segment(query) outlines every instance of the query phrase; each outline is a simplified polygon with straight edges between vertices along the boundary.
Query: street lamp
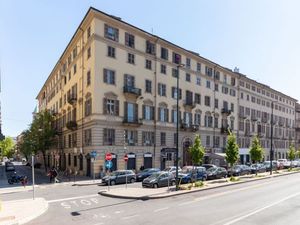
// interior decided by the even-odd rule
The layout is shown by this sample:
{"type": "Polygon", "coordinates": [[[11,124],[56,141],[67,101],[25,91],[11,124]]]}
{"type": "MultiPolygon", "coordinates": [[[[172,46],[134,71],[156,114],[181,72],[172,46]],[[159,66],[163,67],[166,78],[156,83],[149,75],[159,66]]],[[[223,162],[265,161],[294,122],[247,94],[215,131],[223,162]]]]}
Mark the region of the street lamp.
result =
{"type": "Polygon", "coordinates": [[[274,101],[271,101],[271,139],[270,154],[270,175],[272,175],[272,170],[273,164],[272,166],[273,154],[273,115],[274,101]]]}
{"type": "Polygon", "coordinates": [[[179,145],[178,147],[179,139],[179,68],[184,66],[184,64],[181,64],[177,65],[177,86],[176,90],[177,94],[176,99],[176,109],[177,113],[176,126],[176,159],[175,166],[176,164],[176,191],[179,190],[179,186],[178,171],[178,167],[179,155],[178,157],[179,151],[179,145]]]}

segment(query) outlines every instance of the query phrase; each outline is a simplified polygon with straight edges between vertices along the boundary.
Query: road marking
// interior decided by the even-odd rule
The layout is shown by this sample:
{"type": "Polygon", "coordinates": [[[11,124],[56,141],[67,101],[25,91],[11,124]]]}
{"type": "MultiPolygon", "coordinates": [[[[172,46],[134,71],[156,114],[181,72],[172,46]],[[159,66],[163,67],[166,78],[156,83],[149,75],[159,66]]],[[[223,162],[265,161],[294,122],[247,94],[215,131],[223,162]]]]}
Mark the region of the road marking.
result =
{"type": "Polygon", "coordinates": [[[169,209],[169,207],[165,207],[163,208],[157,209],[152,212],[158,212],[163,211],[169,209]]]}
{"type": "Polygon", "coordinates": [[[87,198],[99,196],[98,194],[94,194],[92,195],[78,196],[76,197],[66,198],[51,200],[47,201],[49,204],[52,203],[60,202],[65,201],[74,200],[76,199],[87,198]]]}
{"type": "Polygon", "coordinates": [[[178,204],[178,206],[183,206],[188,205],[194,203],[195,203],[195,199],[194,201],[183,202],[183,203],[178,204]]]}
{"type": "Polygon", "coordinates": [[[140,216],[138,215],[131,215],[133,216],[123,217],[121,219],[125,220],[129,219],[140,216]]]}
{"type": "Polygon", "coordinates": [[[296,196],[300,195],[300,192],[297,193],[292,195],[290,195],[280,200],[268,205],[253,211],[254,212],[251,212],[247,214],[230,221],[224,224],[225,225],[231,225],[237,222],[249,217],[262,211],[272,207],[279,204],[296,196]]]}
{"type": "Polygon", "coordinates": [[[122,211],[116,211],[113,213],[118,214],[122,213],[120,212],[122,211]]]}

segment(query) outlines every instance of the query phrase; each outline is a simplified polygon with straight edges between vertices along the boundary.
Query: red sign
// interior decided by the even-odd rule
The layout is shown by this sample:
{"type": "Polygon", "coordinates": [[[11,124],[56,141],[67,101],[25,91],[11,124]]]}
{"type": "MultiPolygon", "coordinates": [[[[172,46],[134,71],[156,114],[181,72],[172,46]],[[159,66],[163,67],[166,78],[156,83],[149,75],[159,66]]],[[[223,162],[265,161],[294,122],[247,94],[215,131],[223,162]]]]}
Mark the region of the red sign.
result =
{"type": "Polygon", "coordinates": [[[128,160],[128,156],[129,155],[125,154],[124,159],[125,162],[129,161],[128,160]]]}
{"type": "Polygon", "coordinates": [[[112,154],[110,153],[106,153],[105,158],[106,161],[111,161],[112,159],[112,154]]]}

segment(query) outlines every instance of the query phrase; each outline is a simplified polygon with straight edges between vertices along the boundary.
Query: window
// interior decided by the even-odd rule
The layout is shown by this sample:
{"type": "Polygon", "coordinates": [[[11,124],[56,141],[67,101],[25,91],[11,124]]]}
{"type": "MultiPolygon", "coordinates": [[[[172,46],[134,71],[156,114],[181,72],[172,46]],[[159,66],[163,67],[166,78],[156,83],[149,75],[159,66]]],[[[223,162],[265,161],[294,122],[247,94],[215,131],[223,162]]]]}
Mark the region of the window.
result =
{"type": "Polygon", "coordinates": [[[116,28],[110,26],[106,24],[105,25],[105,37],[111,40],[119,42],[118,41],[119,30],[116,28]]]}
{"type": "Polygon", "coordinates": [[[219,86],[216,82],[215,85],[215,91],[219,91],[219,86]]]}
{"type": "Polygon", "coordinates": [[[231,77],[231,85],[234,86],[235,86],[236,82],[235,78],[233,77],[231,77]]]}
{"type": "Polygon", "coordinates": [[[231,112],[234,112],[234,105],[235,104],[231,103],[231,112]]]}
{"type": "Polygon", "coordinates": [[[133,64],[135,63],[135,55],[130,53],[128,53],[128,63],[133,64]]]}
{"type": "Polygon", "coordinates": [[[166,108],[159,107],[158,110],[158,120],[162,122],[168,122],[168,109],[166,108]]]}
{"type": "Polygon", "coordinates": [[[207,66],[205,68],[205,74],[208,76],[212,77],[213,71],[212,73],[212,68],[207,66]]]}
{"type": "Polygon", "coordinates": [[[107,69],[104,69],[103,78],[104,83],[115,85],[115,71],[107,69]]]}
{"type": "Polygon", "coordinates": [[[88,27],[87,30],[87,38],[88,40],[91,35],[91,27],[88,27]]]}
{"type": "Polygon", "coordinates": [[[125,35],[125,45],[129,47],[134,48],[135,44],[135,39],[134,35],[130,34],[126,32],[125,35]]]}
{"type": "Polygon", "coordinates": [[[68,58],[68,67],[70,65],[72,60],[71,59],[71,54],[68,58]]]}
{"type": "Polygon", "coordinates": [[[201,104],[201,95],[196,93],[195,92],[195,96],[194,100],[196,104],[201,104]]]}
{"type": "Polygon", "coordinates": [[[119,101],[117,100],[104,98],[103,101],[103,114],[107,115],[111,115],[118,116],[119,114],[119,101]]]}
{"type": "Polygon", "coordinates": [[[165,146],[166,144],[166,133],[165,132],[161,132],[160,134],[160,138],[161,146],[165,146]]]}
{"type": "Polygon", "coordinates": [[[104,128],[103,137],[103,144],[106,145],[114,145],[115,143],[115,129],[112,129],[104,128]]]}
{"type": "Polygon", "coordinates": [[[227,88],[229,87],[222,86],[222,93],[227,94],[228,94],[229,89],[227,88]]]}
{"type": "Polygon", "coordinates": [[[135,87],[135,77],[131,75],[127,74],[124,74],[124,86],[126,87],[130,87],[128,88],[132,87],[135,87]]]}
{"type": "Polygon", "coordinates": [[[166,85],[161,83],[158,83],[158,94],[161,96],[166,96],[166,85]]]}
{"type": "Polygon", "coordinates": [[[92,111],[92,100],[93,99],[89,98],[85,100],[85,116],[87,116],[91,115],[92,111]]]}
{"type": "Polygon", "coordinates": [[[220,72],[215,70],[214,73],[214,77],[216,80],[220,80],[220,72]]]}
{"type": "Polygon", "coordinates": [[[72,147],[77,147],[77,133],[76,132],[72,134],[72,147]]]}
{"type": "Polygon", "coordinates": [[[214,105],[216,105],[213,107],[218,108],[218,99],[215,99],[214,105]]]}
{"type": "Polygon", "coordinates": [[[234,89],[230,89],[230,95],[235,97],[236,95],[236,91],[234,89]]]}
{"type": "Polygon", "coordinates": [[[240,96],[242,100],[244,98],[244,94],[245,93],[241,92],[241,96],[240,96]]]}
{"type": "MultiPolygon", "coordinates": [[[[177,110],[172,110],[172,123],[176,123],[177,121],[177,110]]],[[[181,113],[179,110],[179,122],[181,119],[181,113]]]]}
{"type": "Polygon", "coordinates": [[[138,142],[138,133],[137,131],[129,130],[125,130],[125,138],[126,142],[129,146],[133,146],[137,144],[138,142]]]}
{"type": "Polygon", "coordinates": [[[219,122],[218,117],[214,117],[214,127],[217,128],[218,128],[218,120],[219,122]]]}
{"type": "Polygon", "coordinates": [[[143,131],[142,134],[142,142],[143,146],[150,146],[154,144],[154,132],[143,131]]]}
{"type": "Polygon", "coordinates": [[[151,41],[146,41],[146,53],[148,53],[154,55],[155,53],[155,47],[154,43],[149,42],[151,41]]]}
{"type": "Polygon", "coordinates": [[[149,80],[145,80],[145,92],[150,93],[152,93],[152,82],[149,80]]]}
{"type": "Polygon", "coordinates": [[[166,74],[166,65],[162,64],[161,65],[161,72],[162,74],[166,74]]]}
{"type": "Polygon", "coordinates": [[[115,58],[115,48],[110,46],[108,46],[107,51],[107,56],[110,57],[115,58]]]}
{"type": "Polygon", "coordinates": [[[178,64],[182,63],[181,62],[181,55],[177,53],[173,52],[173,63],[178,64]]]}
{"type": "Polygon", "coordinates": [[[91,56],[91,48],[90,46],[87,50],[87,58],[88,60],[91,56]]]}
{"type": "Polygon", "coordinates": [[[184,123],[190,127],[190,125],[191,125],[193,121],[192,120],[192,113],[188,112],[184,112],[184,118],[183,119],[184,123]]]}
{"type": "Polygon", "coordinates": [[[198,76],[196,78],[196,84],[200,86],[201,84],[201,78],[202,77],[198,76]]]}
{"type": "Polygon", "coordinates": [[[147,69],[151,70],[152,68],[152,61],[147,59],[146,60],[146,64],[145,62],[146,66],[145,64],[146,69],[147,69]]]}
{"type": "Polygon", "coordinates": [[[205,106],[210,106],[210,96],[205,96],[205,106]]]}
{"type": "Polygon", "coordinates": [[[177,77],[179,74],[179,70],[175,68],[172,68],[172,76],[177,78],[177,77]]]}
{"type": "Polygon", "coordinates": [[[71,148],[72,146],[72,137],[70,133],[68,136],[68,148],[71,148]]]}
{"type": "Polygon", "coordinates": [[[190,69],[191,63],[191,59],[190,58],[186,58],[186,68],[190,69]]]}
{"type": "Polygon", "coordinates": [[[206,136],[206,146],[209,147],[210,145],[210,136],[206,136]]]}
{"type": "Polygon", "coordinates": [[[84,130],[84,145],[87,146],[91,146],[92,144],[92,136],[91,129],[86,129],[88,130],[84,130]]]}
{"type": "Polygon", "coordinates": [[[73,66],[73,74],[76,74],[77,70],[77,65],[75,63],[73,66]]]}
{"type": "Polygon", "coordinates": [[[168,49],[161,47],[161,58],[167,60],[168,60],[168,49]]]}
{"type": "Polygon", "coordinates": [[[87,85],[88,87],[91,83],[91,73],[89,70],[87,73],[87,85]]]}
{"type": "Polygon", "coordinates": [[[211,84],[209,80],[207,80],[206,83],[206,87],[209,88],[212,86],[209,84],[211,84]]]}
{"type": "Polygon", "coordinates": [[[205,119],[205,125],[204,123],[205,127],[212,127],[212,124],[213,120],[212,116],[208,115],[205,115],[204,121],[205,119]]]}
{"type": "Polygon", "coordinates": [[[148,120],[154,120],[154,107],[152,106],[147,105],[143,105],[143,119],[148,120]]]}
{"type": "Polygon", "coordinates": [[[195,125],[199,125],[200,127],[201,123],[201,114],[200,113],[196,113],[194,119],[194,123],[195,125]]]}
{"type": "Polygon", "coordinates": [[[186,81],[189,82],[191,81],[191,75],[188,73],[186,73],[186,81]]]}
{"type": "Polygon", "coordinates": [[[197,72],[201,72],[201,63],[197,63],[197,69],[196,67],[197,72]]]}
{"type": "MultiPolygon", "coordinates": [[[[172,98],[177,99],[177,95],[178,93],[177,92],[177,88],[176,87],[172,87],[172,98]]],[[[182,91],[183,90],[179,89],[179,99],[182,99],[182,91]]]]}
{"type": "Polygon", "coordinates": [[[124,121],[130,123],[137,123],[138,121],[138,105],[134,103],[126,102],[124,104],[124,121]]]}
{"type": "Polygon", "coordinates": [[[77,56],[77,48],[76,46],[73,50],[73,61],[77,56]]]}

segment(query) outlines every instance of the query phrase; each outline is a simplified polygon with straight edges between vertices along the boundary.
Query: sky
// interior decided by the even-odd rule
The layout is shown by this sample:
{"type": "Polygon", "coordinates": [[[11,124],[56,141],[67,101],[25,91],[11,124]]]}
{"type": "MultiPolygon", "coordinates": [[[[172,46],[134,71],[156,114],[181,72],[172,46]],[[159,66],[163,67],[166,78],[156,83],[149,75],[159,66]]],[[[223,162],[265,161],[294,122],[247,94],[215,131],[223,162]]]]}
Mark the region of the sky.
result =
{"type": "Polygon", "coordinates": [[[202,56],[230,69],[239,68],[240,72],[255,80],[265,84],[294,98],[300,99],[300,78],[298,69],[300,48],[300,12],[300,1],[296,0],[213,0],[209,1],[199,0],[153,0],[149,1],[135,0],[100,0],[96,1],[82,0],[53,0],[49,1],[41,0],[32,1],[20,0],[0,0],[0,65],[2,78],[1,82],[2,86],[0,95],[2,119],[2,133],[7,136],[17,136],[28,127],[32,120],[32,112],[37,104],[36,97],[40,90],[90,6],[94,7],[102,11],[122,18],[122,20],[165,39],[184,48],[197,52],[202,56]]]}

